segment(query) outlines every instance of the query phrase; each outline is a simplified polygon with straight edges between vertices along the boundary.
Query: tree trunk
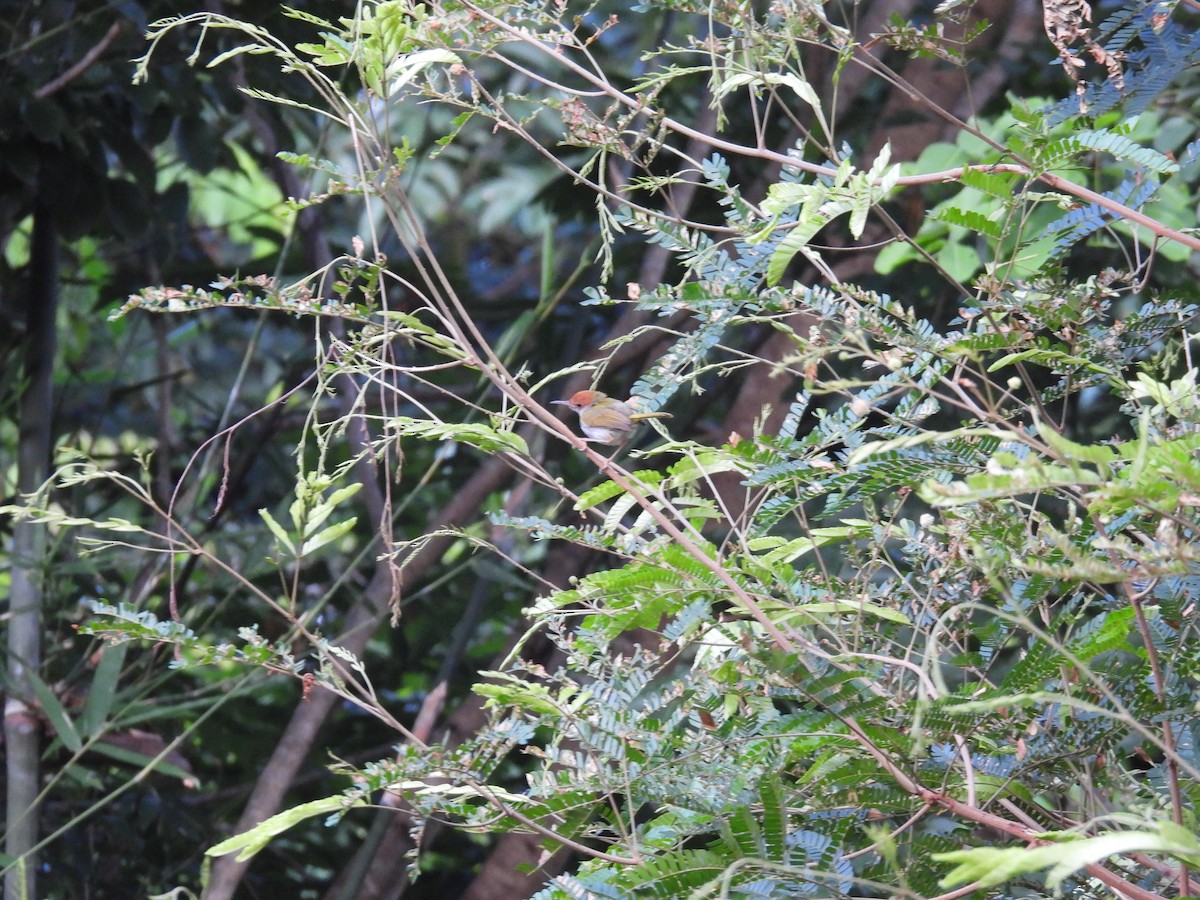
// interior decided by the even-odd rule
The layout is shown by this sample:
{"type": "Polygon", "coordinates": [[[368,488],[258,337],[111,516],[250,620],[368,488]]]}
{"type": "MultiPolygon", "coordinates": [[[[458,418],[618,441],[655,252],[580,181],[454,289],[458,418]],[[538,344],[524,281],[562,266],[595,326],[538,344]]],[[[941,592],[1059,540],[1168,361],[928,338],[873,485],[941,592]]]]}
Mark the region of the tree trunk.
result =
{"type": "MultiPolygon", "coordinates": [[[[5,875],[5,900],[25,900],[36,897],[36,860],[32,852],[38,840],[38,814],[36,803],[39,790],[40,724],[33,697],[31,675],[37,674],[41,664],[42,588],[47,540],[44,526],[26,519],[13,527],[11,585],[7,640],[7,682],[9,692],[5,700],[4,727],[6,758],[6,854],[19,861],[5,875]]],[[[25,385],[19,405],[18,489],[23,495],[37,490],[49,475],[53,378],[56,347],[55,321],[58,297],[57,238],[42,180],[35,205],[25,320],[25,385]]]]}

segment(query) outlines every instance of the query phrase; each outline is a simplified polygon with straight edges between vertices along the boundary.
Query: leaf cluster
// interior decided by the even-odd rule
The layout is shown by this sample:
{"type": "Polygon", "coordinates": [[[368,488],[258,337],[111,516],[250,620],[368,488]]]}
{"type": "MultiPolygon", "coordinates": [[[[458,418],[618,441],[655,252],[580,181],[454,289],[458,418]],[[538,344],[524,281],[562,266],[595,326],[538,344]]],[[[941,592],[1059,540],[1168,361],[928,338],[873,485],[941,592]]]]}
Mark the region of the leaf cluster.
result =
{"type": "MultiPolygon", "coordinates": [[[[651,409],[761,365],[799,386],[780,424],[705,443],[672,433],[628,470],[575,444],[601,481],[577,493],[546,466],[532,437],[568,435],[537,401],[527,373],[512,373],[442,277],[431,276],[415,314],[388,306],[386,260],[357,253],[330,266],[341,275],[333,304],[309,286],[231,278],[215,290],[149,289],[128,306],[171,310],[241,305],[336,317],[356,331],[322,359],[328,381],[350,376],[386,385],[374,422],[386,433],[501,458],[540,492],[533,512],[506,507],[490,520],[551,554],[569,542],[601,562],[525,604],[531,627],[556,649],[552,669],[512,653],[474,688],[490,710],[488,724],[461,742],[428,743],[391,718],[359,660],[316,635],[320,685],[398,729],[407,740],[392,758],[337,769],[354,779],[343,794],[293,809],[210,852],[253,852],[294,821],[368,804],[383,791],[404,797],[418,831],[437,819],[477,832],[528,831],[581,860],[538,897],[931,895],[970,881],[991,894],[1146,885],[1159,892],[1196,860],[1193,812],[1200,798],[1194,682],[1198,670],[1199,407],[1190,347],[1196,308],[1184,291],[1151,287],[1150,265],[1182,260],[1189,235],[1166,226],[1152,202],[1180,205],[1188,170],[1145,140],[1145,120],[1070,117],[1021,103],[904,168],[835,143],[835,121],[796,59],[769,46],[783,26],[841,60],[847,34],[813,10],[792,17],[727,11],[731,34],[707,45],[716,103],[742,92],[792,105],[816,120],[759,201],[739,184],[730,155],[763,151],[727,143],[694,166],[695,185],[719,199],[711,222],[659,213],[635,193],[669,186],[649,175],[619,195],[599,175],[614,157],[652,169],[659,153],[678,153],[670,114],[653,91],[632,98],[588,65],[589,47],[607,32],[552,19],[540,5],[464,6],[471,16],[389,2],[329,28],[301,68],[328,88],[327,66],[357,66],[369,93],[418,92],[530,139],[528,104],[573,113],[534,94],[492,93],[479,77],[451,89],[436,66],[513,65],[517,52],[566,60],[568,76],[532,78],[540,86],[607,100],[567,142],[594,151],[571,171],[596,189],[605,234],[634,230],[675,257],[681,278],[630,293],[668,346],[631,392],[651,409]],[[873,274],[921,265],[949,287],[953,312],[939,316],[929,295],[841,279],[817,239],[859,242],[871,222],[894,227],[888,204],[907,177],[941,196],[911,239],[896,229],[873,274]],[[412,384],[443,391],[442,366],[479,377],[487,425],[463,401],[457,421],[430,411],[412,384]],[[761,360],[741,338],[752,329],[781,336],[790,352],[761,360]],[[1089,254],[1096,239],[1121,247],[1121,265],[1092,266],[1089,254]],[[399,361],[396,347],[419,347],[422,356],[399,361]],[[687,319],[687,328],[658,327],[668,315],[687,319]],[[1090,167],[1099,184],[1070,180],[1090,167]]],[[[345,538],[355,519],[325,524],[352,493],[320,469],[298,479],[287,528],[265,509],[262,516],[294,579],[308,556],[345,538]]],[[[286,650],[243,634],[247,649],[216,645],[128,610],[103,609],[110,636],[178,643],[202,661],[296,668],[286,650]]],[[[398,233],[413,225],[390,188],[394,154],[377,153],[379,168],[354,186],[385,206],[398,233]]],[[[1138,92],[1169,77],[1149,58],[1127,73],[1138,92]]],[[[1144,9],[1103,39],[1107,48],[1132,37],[1120,28],[1154,27],[1144,9]]],[[[669,67],[641,82],[656,89],[695,72],[669,67]]],[[[367,122],[360,107],[340,92],[338,121],[367,122]]],[[[1084,90],[1093,114],[1103,110],[1111,81],[1084,90]]],[[[1175,63],[1196,55],[1174,31],[1175,63]]],[[[935,35],[913,31],[904,39],[923,49],[935,35]]],[[[617,302],[595,285],[590,303],[617,302]]]]}

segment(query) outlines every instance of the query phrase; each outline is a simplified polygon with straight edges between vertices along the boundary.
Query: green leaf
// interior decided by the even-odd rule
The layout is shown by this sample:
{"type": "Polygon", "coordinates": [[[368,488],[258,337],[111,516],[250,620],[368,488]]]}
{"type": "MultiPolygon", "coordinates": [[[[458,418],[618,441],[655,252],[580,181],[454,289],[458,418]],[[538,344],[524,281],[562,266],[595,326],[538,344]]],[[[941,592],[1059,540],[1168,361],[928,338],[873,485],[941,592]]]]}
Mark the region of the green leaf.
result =
{"type": "Polygon", "coordinates": [[[942,431],[926,431],[887,440],[867,443],[855,448],[848,457],[846,463],[848,467],[860,465],[869,461],[874,457],[930,443],[945,443],[963,438],[989,437],[1001,440],[1009,439],[1011,435],[990,427],[966,427],[942,431]]]}
{"type": "Polygon", "coordinates": [[[299,42],[294,46],[296,50],[313,57],[313,63],[319,66],[338,66],[348,64],[353,57],[347,44],[331,35],[326,35],[326,42],[322,44],[299,42]]]}
{"type": "Polygon", "coordinates": [[[787,86],[805,103],[812,109],[823,131],[828,135],[829,131],[820,99],[812,85],[794,73],[769,73],[738,73],[728,78],[717,87],[716,95],[721,98],[739,87],[759,84],[787,86]]]}
{"type": "Polygon", "coordinates": [[[90,737],[99,734],[112,709],[116,694],[117,686],[128,647],[127,643],[103,646],[79,722],[79,726],[83,735],[90,737]]]}
{"type": "Polygon", "coordinates": [[[28,674],[31,686],[42,709],[58,737],[70,752],[77,753],[82,749],[83,742],[75,726],[65,708],[51,689],[36,672],[29,670],[28,674]]]}
{"type": "Polygon", "coordinates": [[[1135,830],[1109,833],[1087,838],[1071,833],[1054,833],[1041,836],[1055,842],[1039,847],[1000,848],[982,847],[931,855],[936,862],[959,863],[940,883],[945,888],[976,881],[981,888],[992,887],[1013,879],[1049,868],[1046,878],[1046,888],[1054,891],[1079,870],[1113,856],[1126,856],[1137,853],[1166,853],[1194,866],[1200,861],[1200,843],[1194,835],[1177,826],[1160,823],[1158,831],[1135,830]]]}
{"type": "Polygon", "coordinates": [[[399,781],[390,785],[391,789],[426,798],[435,797],[445,802],[456,802],[464,799],[499,800],[511,805],[526,805],[535,804],[539,801],[526,794],[517,794],[494,785],[484,785],[433,783],[425,781],[399,781]]]}
{"type": "Polygon", "coordinates": [[[303,556],[311,553],[324,546],[341,538],[353,529],[357,521],[356,516],[327,527],[314,536],[306,540],[302,546],[299,555],[303,556]]]}
{"type": "Polygon", "coordinates": [[[338,118],[327,110],[263,90],[245,87],[240,87],[237,89],[249,97],[299,109],[312,113],[324,118],[329,118],[339,122],[338,118]]]}
{"type": "Polygon", "coordinates": [[[927,502],[937,507],[949,507],[989,500],[1008,498],[1045,491],[1103,484],[1104,480],[1100,474],[1089,470],[1047,464],[1038,459],[1019,460],[1010,453],[1002,452],[992,457],[988,472],[971,475],[964,480],[945,483],[932,480],[925,481],[918,489],[919,496],[927,502]]]}
{"type": "Polygon", "coordinates": [[[1102,365],[1089,358],[1077,356],[1061,351],[1039,348],[1009,354],[987,367],[987,372],[993,372],[1010,365],[1025,361],[1034,361],[1051,369],[1051,363],[1060,363],[1072,368],[1078,368],[1114,378],[1119,374],[1111,367],[1102,365]]]}
{"type": "Polygon", "coordinates": [[[932,859],[937,862],[958,863],[956,867],[938,883],[944,888],[977,881],[979,888],[992,887],[1018,877],[1040,871],[1056,863],[1061,857],[1061,848],[1052,845],[1038,847],[1002,848],[986,847],[932,854],[932,859]]]}
{"type": "Polygon", "coordinates": [[[762,211],[769,216],[777,216],[797,205],[806,202],[815,197],[820,200],[828,196],[828,192],[823,186],[817,185],[792,182],[779,182],[769,186],[767,198],[762,202],[762,211]]]}
{"type": "Polygon", "coordinates": [[[989,218],[984,214],[976,210],[953,207],[942,207],[933,215],[937,220],[962,227],[973,233],[981,234],[994,240],[1001,236],[1001,227],[999,223],[989,218]]]}
{"type": "Polygon", "coordinates": [[[461,62],[460,56],[450,51],[442,48],[431,48],[404,55],[393,61],[388,67],[385,77],[394,78],[389,88],[390,94],[395,94],[425,69],[432,65],[441,64],[453,64],[461,62]]]}
{"type": "MultiPolygon", "coordinates": [[[[906,626],[911,624],[911,619],[899,611],[867,602],[858,602],[836,599],[826,601],[795,605],[792,609],[799,613],[824,615],[829,614],[848,614],[852,615],[863,614],[906,626]]],[[[791,614],[783,618],[795,618],[791,614]]]]}
{"type": "Polygon", "coordinates": [[[796,558],[817,548],[833,542],[843,540],[856,534],[858,530],[848,527],[820,527],[809,529],[809,535],[786,541],[770,549],[756,560],[769,567],[793,562],[796,558]]]}
{"type": "MultiPolygon", "coordinates": [[[[585,511],[624,493],[624,489],[614,482],[606,481],[583,493],[573,507],[577,511],[585,511]]],[[[655,490],[665,481],[664,473],[653,470],[639,470],[629,474],[629,478],[638,488],[644,492],[655,490]]]]}
{"type": "Polygon", "coordinates": [[[342,502],[356,494],[362,487],[361,483],[353,483],[332,493],[311,509],[302,521],[297,521],[296,525],[303,537],[308,538],[323,524],[342,502]]]}
{"type": "Polygon", "coordinates": [[[1142,167],[1159,174],[1179,172],[1179,165],[1165,155],[1151,148],[1141,146],[1121,135],[1106,131],[1085,131],[1073,134],[1067,140],[1082,147],[1102,151],[1108,153],[1118,160],[1129,160],[1142,167]]]}
{"type": "Polygon", "coordinates": [[[503,431],[478,423],[442,423],[402,416],[388,418],[388,423],[402,433],[425,439],[436,440],[449,440],[474,446],[486,452],[509,452],[529,456],[528,446],[521,436],[511,431],[503,431]]]}
{"type": "Polygon", "coordinates": [[[709,478],[720,473],[731,472],[747,473],[748,469],[745,461],[729,453],[718,450],[699,449],[691,451],[668,468],[672,486],[678,486],[709,478]]]}
{"type": "Polygon", "coordinates": [[[492,679],[496,683],[479,682],[472,686],[472,691],[488,699],[489,705],[518,707],[543,716],[558,718],[565,712],[576,708],[588,698],[589,694],[574,685],[567,685],[560,688],[557,694],[545,686],[534,684],[508,673],[490,670],[478,672],[479,677],[492,679]]]}
{"type": "Polygon", "coordinates": [[[278,52],[274,48],[260,44],[245,44],[231,49],[221,53],[215,57],[207,64],[205,68],[215,68],[230,59],[243,54],[256,55],[272,55],[278,52]]]}
{"type": "Polygon", "coordinates": [[[797,253],[816,254],[806,248],[809,241],[819,228],[802,228],[797,224],[780,243],[768,262],[767,276],[768,285],[772,287],[778,285],[792,259],[797,253]]]}
{"type": "Polygon", "coordinates": [[[1032,691],[1016,694],[997,694],[981,700],[948,701],[939,707],[944,712],[950,715],[977,716],[982,713],[993,712],[1000,709],[1059,704],[1091,713],[1111,716],[1111,712],[1100,706],[1063,693],[1051,691],[1032,691]]]}
{"type": "Polygon", "coordinates": [[[1012,175],[991,173],[979,168],[967,168],[962,173],[959,179],[963,185],[1008,203],[1012,201],[1013,188],[1016,178],[1012,175]]]}
{"type": "Polygon", "coordinates": [[[947,243],[933,255],[940,266],[945,269],[950,276],[960,282],[968,282],[982,267],[982,261],[975,248],[954,240],[947,243]]]}
{"type": "Polygon", "coordinates": [[[361,482],[355,482],[336,490],[331,493],[327,499],[327,503],[332,506],[337,506],[354,496],[361,490],[363,486],[361,482]]]}
{"type": "Polygon", "coordinates": [[[1038,420],[1036,426],[1038,433],[1051,449],[1068,463],[1086,463],[1100,466],[1102,475],[1109,476],[1108,467],[1119,459],[1120,455],[1116,448],[1106,445],[1085,445],[1067,439],[1052,427],[1038,420]]]}
{"type": "Polygon", "coordinates": [[[342,794],[308,802],[274,815],[253,828],[219,843],[206,851],[205,855],[215,857],[240,851],[235,861],[242,862],[249,860],[267,845],[273,838],[302,821],[315,816],[338,812],[364,804],[365,800],[350,802],[342,794]]]}
{"type": "Polygon", "coordinates": [[[141,769],[147,769],[176,779],[189,785],[198,785],[195,774],[179,766],[160,759],[117,745],[102,739],[92,743],[89,747],[89,751],[141,769]]]}
{"type": "Polygon", "coordinates": [[[887,275],[906,263],[924,259],[908,242],[895,240],[882,248],[875,258],[875,271],[881,275],[887,275]]]}
{"type": "Polygon", "coordinates": [[[267,508],[261,508],[258,513],[283,549],[296,556],[296,550],[291,538],[283,527],[277,522],[267,508]]]}

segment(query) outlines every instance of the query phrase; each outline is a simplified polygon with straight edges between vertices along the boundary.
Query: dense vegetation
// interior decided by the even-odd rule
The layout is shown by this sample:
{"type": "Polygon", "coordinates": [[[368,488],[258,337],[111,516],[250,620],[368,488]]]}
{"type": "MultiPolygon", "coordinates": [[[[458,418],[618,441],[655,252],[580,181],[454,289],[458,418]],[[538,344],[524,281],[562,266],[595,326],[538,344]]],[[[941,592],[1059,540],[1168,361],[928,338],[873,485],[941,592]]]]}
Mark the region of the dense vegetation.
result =
{"type": "Polygon", "coordinates": [[[2,427],[9,534],[6,896],[588,897],[1169,897],[1200,893],[1197,508],[1200,504],[1200,406],[1190,340],[1195,318],[1198,14],[1192,3],[753,3],[381,2],[313,13],[251,4],[205,13],[129,5],[152,23],[145,46],[100,3],[68,25],[55,3],[35,4],[8,29],[9,117],[3,299],[28,295],[3,401],[20,421],[2,427]],[[590,387],[667,413],[613,448],[585,443],[554,401],[590,387]]]}

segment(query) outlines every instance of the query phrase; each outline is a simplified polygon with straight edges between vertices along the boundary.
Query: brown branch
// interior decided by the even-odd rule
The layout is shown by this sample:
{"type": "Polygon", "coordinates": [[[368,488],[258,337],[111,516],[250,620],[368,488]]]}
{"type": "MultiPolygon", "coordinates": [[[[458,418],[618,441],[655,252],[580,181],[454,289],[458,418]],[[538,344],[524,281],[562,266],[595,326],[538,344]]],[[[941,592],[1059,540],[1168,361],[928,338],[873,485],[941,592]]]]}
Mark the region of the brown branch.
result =
{"type": "MultiPolygon", "coordinates": [[[[331,692],[319,691],[298,706],[266,766],[234,830],[239,833],[253,827],[279,810],[285,793],[337,698],[331,692]]],[[[493,456],[463,484],[452,500],[430,524],[428,530],[433,533],[467,521],[482,507],[486,497],[503,486],[511,471],[505,460],[493,456]]],[[[391,580],[377,573],[347,617],[344,634],[333,642],[356,656],[361,656],[369,640],[386,618],[392,589],[391,580]]],[[[249,863],[237,863],[231,855],[215,860],[207,900],[228,900],[249,863]]],[[[440,535],[430,540],[405,564],[407,579],[419,580],[441,557],[454,538],[440,535]]]]}
{"type": "MultiPolygon", "coordinates": [[[[412,848],[412,819],[404,806],[398,806],[382,821],[377,818],[363,846],[326,894],[327,900],[338,900],[346,896],[345,890],[353,887],[356,900],[398,897],[407,881],[407,854],[412,848]],[[348,884],[359,869],[361,873],[356,886],[348,884]]],[[[502,836],[463,895],[463,900],[497,900],[504,897],[527,896],[538,888],[532,877],[519,868],[520,864],[535,866],[544,873],[561,870],[567,862],[566,855],[556,855],[553,861],[539,864],[541,838],[517,832],[502,836]],[[502,886],[512,887],[522,885],[523,893],[499,893],[502,886]]],[[[562,664],[562,653],[552,642],[539,638],[528,640],[528,623],[522,620],[511,625],[509,640],[488,668],[500,668],[520,646],[525,659],[552,670],[562,664]]],[[[471,692],[441,725],[442,746],[450,751],[479,731],[488,719],[483,696],[471,692]]],[[[581,568],[591,550],[567,543],[551,559],[545,575],[551,583],[564,587],[581,568]]],[[[432,846],[444,825],[436,820],[428,820],[421,834],[422,846],[432,846]]]]}
{"type": "MultiPolygon", "coordinates": [[[[250,829],[279,810],[285,795],[337,698],[331,691],[320,691],[298,706],[255,786],[235,829],[237,833],[250,829]]],[[[338,396],[345,414],[352,417],[346,434],[356,456],[355,475],[363,487],[361,498],[381,543],[390,544],[391,503],[385,488],[381,486],[370,446],[371,437],[362,418],[352,414],[357,391],[353,381],[345,377],[339,384],[338,396]]],[[[383,622],[398,590],[398,578],[391,559],[384,557],[377,562],[369,584],[346,616],[344,634],[335,642],[355,656],[361,658],[369,640],[383,622]]],[[[503,460],[492,459],[471,478],[430,527],[436,531],[468,519],[508,475],[503,460]]],[[[248,865],[231,857],[217,858],[206,898],[214,900],[231,897],[248,865]]],[[[310,211],[296,222],[309,260],[318,266],[330,257],[330,248],[316,215],[310,211]]],[[[418,576],[438,559],[450,542],[449,537],[432,539],[409,559],[410,573],[418,576]]],[[[273,161],[279,148],[271,127],[252,104],[246,106],[246,116],[273,161]]],[[[301,196],[303,190],[294,168],[276,160],[271,169],[285,196],[301,196]]]]}
{"type": "Polygon", "coordinates": [[[80,60],[58,76],[36,89],[33,93],[34,98],[42,99],[55,93],[64,87],[88,69],[103,53],[124,28],[124,23],[118,20],[111,25],[108,30],[93,47],[88,50],[80,60]]]}
{"type": "MultiPolygon", "coordinates": [[[[1143,604],[1144,592],[1135,592],[1128,581],[1121,581],[1121,590],[1134,612],[1136,623],[1151,672],[1154,693],[1161,706],[1167,706],[1167,680],[1162,668],[1158,651],[1143,604]]],[[[1183,826],[1185,805],[1179,775],[1179,759],[1172,722],[1165,717],[1162,722],[1162,737],[1172,809],[1172,817],[1175,824],[1183,826]]],[[[1186,894],[1191,892],[1190,868],[1182,862],[1179,869],[1180,892],[1186,894]]],[[[1097,534],[1109,542],[1108,531],[1100,516],[1089,510],[1089,515],[1097,534]]],[[[1122,563],[1110,542],[1107,547],[1107,555],[1114,568],[1121,569],[1122,563]]]]}
{"type": "MultiPolygon", "coordinates": [[[[923,786],[898,767],[894,761],[875,744],[853,718],[842,718],[843,722],[864,750],[873,757],[901,789],[926,803],[935,805],[956,816],[999,831],[1038,846],[1050,843],[1039,837],[1039,831],[958,800],[946,794],[923,786]]],[[[1089,864],[1084,868],[1090,875],[1132,900],[1164,900],[1162,895],[1137,886],[1099,864],[1089,864]]]]}
{"type": "MultiPolygon", "coordinates": [[[[1200,239],[1164,225],[1132,208],[1116,202],[1058,175],[1036,172],[1029,163],[969,166],[926,175],[902,176],[895,181],[898,187],[958,180],[968,170],[987,172],[1012,172],[1038,180],[1055,189],[1103,207],[1120,216],[1147,228],[1158,237],[1175,241],[1193,249],[1200,250],[1200,239]]],[[[824,166],[759,146],[750,147],[705,134],[669,116],[655,118],[659,126],[693,139],[706,141],[713,148],[735,156],[764,160],[810,174],[828,176],[830,171],[824,166]]],[[[465,4],[478,15],[518,40],[542,50],[546,55],[586,80],[612,99],[641,114],[648,114],[643,103],[615,88],[607,81],[563,54],[560,45],[546,46],[469,2],[465,4]]],[[[978,135],[978,130],[932,103],[933,110],[966,132],[978,135]]],[[[918,96],[924,96],[893,74],[892,80],[918,96]]],[[[542,79],[546,83],[569,93],[575,93],[565,86],[542,79]]]]}

